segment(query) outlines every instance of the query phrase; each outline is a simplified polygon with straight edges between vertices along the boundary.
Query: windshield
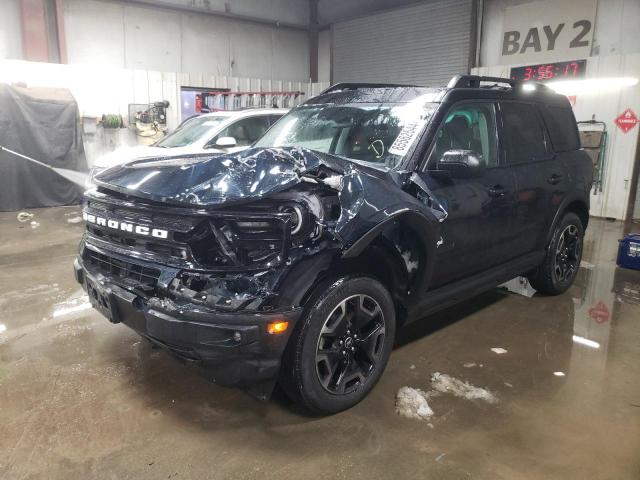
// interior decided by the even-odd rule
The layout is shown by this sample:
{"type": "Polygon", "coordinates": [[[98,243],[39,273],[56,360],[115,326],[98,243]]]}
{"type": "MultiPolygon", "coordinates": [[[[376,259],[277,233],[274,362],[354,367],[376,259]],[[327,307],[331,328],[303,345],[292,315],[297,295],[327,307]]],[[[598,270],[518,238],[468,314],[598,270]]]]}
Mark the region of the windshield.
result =
{"type": "Polygon", "coordinates": [[[197,141],[205,134],[212,133],[224,122],[230,117],[221,115],[219,116],[207,116],[195,117],[186,121],[182,126],[156,143],[155,146],[167,148],[180,147],[189,145],[197,141]]]}
{"type": "Polygon", "coordinates": [[[419,98],[409,103],[358,103],[334,105],[304,105],[293,110],[274,125],[254,146],[262,148],[296,146],[357,160],[379,164],[391,168],[399,164],[423,129],[434,110],[433,105],[425,103],[424,99],[419,98]]]}

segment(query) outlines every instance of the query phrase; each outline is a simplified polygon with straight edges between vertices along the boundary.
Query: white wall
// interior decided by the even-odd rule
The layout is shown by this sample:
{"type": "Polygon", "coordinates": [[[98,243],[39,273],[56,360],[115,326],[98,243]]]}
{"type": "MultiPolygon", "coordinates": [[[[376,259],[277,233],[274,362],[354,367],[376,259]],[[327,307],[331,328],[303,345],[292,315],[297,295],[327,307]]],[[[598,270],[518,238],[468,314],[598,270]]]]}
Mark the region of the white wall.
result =
{"type": "MultiPolygon", "coordinates": [[[[81,116],[99,119],[104,114],[119,114],[126,120],[128,116],[128,104],[133,103],[147,103],[166,99],[171,103],[167,111],[167,126],[170,131],[180,123],[180,86],[229,88],[234,91],[301,91],[305,93],[296,100],[294,105],[304,101],[328,87],[327,83],[312,83],[210,75],[205,73],[182,73],[121,69],[105,66],[51,64],[16,60],[0,60],[0,82],[9,83],[24,82],[30,87],[36,86],[65,88],[69,89],[78,103],[81,116]]],[[[83,136],[88,163],[92,165],[97,157],[119,147],[135,144],[138,140],[131,130],[103,130],[100,126],[96,134],[83,136]]],[[[267,104],[271,103],[267,97],[267,104]]]]}
{"type": "MultiPolygon", "coordinates": [[[[94,0],[64,0],[64,16],[68,64],[86,64],[133,69],[204,72],[220,75],[246,76],[267,79],[285,78],[294,81],[307,81],[309,77],[309,46],[307,32],[300,30],[274,27],[238,20],[194,13],[187,13],[138,5],[94,0]]],[[[252,13],[256,16],[271,5],[275,11],[289,12],[285,7],[293,5],[298,0],[271,0],[263,2],[253,2],[257,10],[252,13]]],[[[292,20],[298,19],[305,10],[293,8],[292,20]]],[[[249,2],[238,2],[246,8],[249,2]]],[[[231,2],[232,13],[236,2],[231,2]]]]}
{"type": "Polygon", "coordinates": [[[0,0],[0,59],[9,58],[22,58],[21,20],[20,19],[19,0],[0,0]]]}
{"type": "MultiPolygon", "coordinates": [[[[577,121],[590,120],[595,114],[595,119],[606,122],[608,134],[603,192],[591,195],[591,215],[621,219],[625,218],[630,192],[636,148],[638,144],[640,126],[636,127],[625,134],[615,125],[614,120],[627,108],[632,108],[638,115],[640,111],[640,84],[630,87],[626,87],[608,91],[602,90],[577,95],[574,110],[577,121]]],[[[590,57],[587,60],[586,78],[627,77],[640,77],[640,54],[636,54],[590,57]]],[[[494,66],[473,69],[472,73],[481,75],[509,77],[510,66],[494,66]]]]}
{"type": "Polygon", "coordinates": [[[232,15],[240,17],[249,17],[305,27],[308,23],[309,13],[309,6],[307,0],[181,0],[153,0],[154,5],[176,8],[205,13],[214,13],[232,15]]]}
{"type": "Polygon", "coordinates": [[[330,82],[331,78],[331,58],[332,38],[332,34],[331,30],[327,30],[319,32],[318,53],[318,81],[323,82],[330,82]]]}
{"type": "MultiPolygon", "coordinates": [[[[640,40],[638,40],[638,25],[640,21],[640,0],[598,0],[594,30],[594,37],[591,55],[612,55],[619,54],[640,53],[640,40]]],[[[480,66],[490,66],[500,64],[505,7],[532,3],[531,0],[484,0],[484,9],[482,29],[482,37],[480,49],[480,66]]],[[[561,4],[563,0],[556,0],[561,4]]],[[[532,24],[536,21],[532,18],[532,24]]]]}

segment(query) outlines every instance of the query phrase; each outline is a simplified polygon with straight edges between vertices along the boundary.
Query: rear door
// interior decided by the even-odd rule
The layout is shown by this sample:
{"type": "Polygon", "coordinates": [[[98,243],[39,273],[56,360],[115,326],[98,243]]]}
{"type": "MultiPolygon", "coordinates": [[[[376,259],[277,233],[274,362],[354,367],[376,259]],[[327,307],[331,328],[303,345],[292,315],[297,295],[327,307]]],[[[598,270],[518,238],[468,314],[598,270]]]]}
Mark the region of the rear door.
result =
{"type": "Polygon", "coordinates": [[[546,237],[555,213],[567,193],[569,181],[564,165],[558,159],[551,146],[538,106],[532,103],[514,102],[499,102],[499,115],[502,132],[505,162],[514,173],[516,178],[515,207],[515,216],[512,228],[513,240],[508,255],[515,257],[542,248],[546,242],[546,237]]]}
{"type": "Polygon", "coordinates": [[[447,112],[437,132],[426,163],[426,169],[420,176],[448,213],[448,218],[443,222],[431,286],[436,287],[476,273],[501,263],[504,259],[504,247],[509,238],[514,212],[513,197],[515,182],[512,172],[500,164],[499,146],[495,103],[491,101],[464,101],[456,104],[447,112]],[[450,150],[470,150],[485,163],[485,173],[479,178],[460,179],[438,174],[437,165],[444,152],[450,150]]]}

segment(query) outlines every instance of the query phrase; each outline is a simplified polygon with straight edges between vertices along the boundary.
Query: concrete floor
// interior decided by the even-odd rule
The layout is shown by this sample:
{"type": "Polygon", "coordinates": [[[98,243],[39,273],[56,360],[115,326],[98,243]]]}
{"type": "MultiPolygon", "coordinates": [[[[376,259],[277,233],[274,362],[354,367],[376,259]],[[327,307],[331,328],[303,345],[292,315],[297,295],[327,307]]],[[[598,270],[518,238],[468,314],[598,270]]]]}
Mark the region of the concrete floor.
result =
{"type": "Polygon", "coordinates": [[[240,392],[211,385],[199,373],[160,350],[153,349],[124,326],[112,325],[90,309],[72,275],[72,261],[84,226],[75,222],[79,208],[32,209],[39,227],[17,222],[15,213],[0,213],[0,478],[113,479],[293,478],[442,479],[640,479],[640,272],[615,269],[616,246],[625,226],[594,219],[588,231],[583,266],[575,286],[567,294],[553,298],[535,297],[531,299],[495,290],[403,330],[383,379],[364,402],[349,411],[327,418],[305,418],[280,397],[262,404],[240,392]],[[491,391],[499,398],[497,404],[442,395],[429,400],[435,414],[429,421],[406,419],[394,414],[395,393],[402,385],[428,390],[433,372],[445,373],[491,391]],[[494,354],[493,347],[505,348],[508,353],[494,354]],[[578,342],[591,339],[591,347],[578,342]]]}

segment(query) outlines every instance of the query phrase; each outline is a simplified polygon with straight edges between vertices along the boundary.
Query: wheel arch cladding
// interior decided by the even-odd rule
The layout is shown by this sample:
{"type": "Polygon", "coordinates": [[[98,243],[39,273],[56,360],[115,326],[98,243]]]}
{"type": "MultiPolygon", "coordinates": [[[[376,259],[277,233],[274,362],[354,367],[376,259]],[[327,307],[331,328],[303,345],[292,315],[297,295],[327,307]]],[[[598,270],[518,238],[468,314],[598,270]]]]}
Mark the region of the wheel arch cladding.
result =
{"type": "Polygon", "coordinates": [[[581,221],[583,227],[585,231],[587,227],[589,220],[589,210],[586,203],[581,200],[574,200],[568,204],[564,210],[562,215],[570,212],[576,214],[581,221]]]}
{"type": "Polygon", "coordinates": [[[381,281],[389,290],[397,301],[410,302],[425,291],[432,274],[439,229],[438,222],[427,218],[422,212],[415,210],[406,210],[396,212],[370,230],[343,253],[342,260],[351,264],[366,266],[364,274],[383,267],[386,271],[381,281]]]}
{"type": "Polygon", "coordinates": [[[545,242],[548,243],[552,237],[555,229],[566,213],[575,213],[581,221],[584,230],[586,230],[589,219],[589,198],[582,195],[573,195],[568,198],[566,198],[556,212],[552,222],[546,235],[545,242]]]}

